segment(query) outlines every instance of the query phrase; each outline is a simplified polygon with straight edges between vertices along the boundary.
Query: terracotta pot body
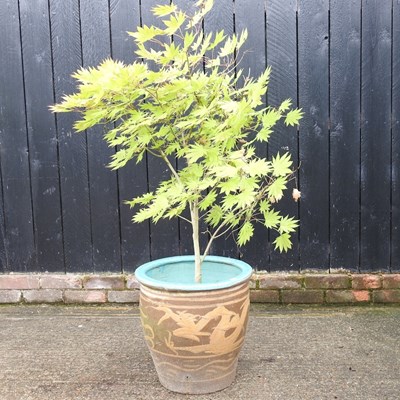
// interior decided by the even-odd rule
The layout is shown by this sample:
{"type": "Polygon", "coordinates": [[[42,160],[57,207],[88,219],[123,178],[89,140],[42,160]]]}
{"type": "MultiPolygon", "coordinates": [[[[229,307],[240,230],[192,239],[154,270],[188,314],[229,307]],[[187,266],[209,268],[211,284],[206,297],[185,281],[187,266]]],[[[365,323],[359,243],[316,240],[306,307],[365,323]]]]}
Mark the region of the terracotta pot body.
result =
{"type": "MultiPolygon", "coordinates": [[[[249,305],[249,275],[230,285],[225,281],[221,289],[189,290],[173,290],[148,285],[141,282],[141,292],[140,299],[141,319],[146,341],[149,348],[161,383],[169,390],[182,393],[199,394],[209,393],[224,389],[232,383],[235,377],[239,352],[242,347],[247,326],[249,305]]],[[[213,267],[218,268],[218,264],[213,267]]]]}

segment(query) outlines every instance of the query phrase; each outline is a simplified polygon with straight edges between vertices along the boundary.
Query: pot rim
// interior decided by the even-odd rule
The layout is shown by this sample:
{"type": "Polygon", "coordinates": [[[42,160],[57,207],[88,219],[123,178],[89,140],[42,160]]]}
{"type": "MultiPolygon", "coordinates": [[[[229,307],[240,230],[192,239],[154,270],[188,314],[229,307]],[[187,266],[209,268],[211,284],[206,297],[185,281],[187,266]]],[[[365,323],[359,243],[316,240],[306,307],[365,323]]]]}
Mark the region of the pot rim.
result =
{"type": "MultiPolygon", "coordinates": [[[[250,278],[253,272],[252,267],[243,261],[227,257],[217,256],[207,256],[204,261],[220,264],[231,265],[240,271],[230,278],[222,281],[209,283],[190,283],[168,282],[153,278],[148,275],[149,271],[166,265],[184,262],[194,262],[194,255],[186,255],[184,256],[179,256],[163,258],[154,260],[139,266],[135,272],[136,278],[140,284],[154,288],[175,291],[203,291],[225,289],[239,284],[244,282],[250,278]]],[[[193,266],[193,274],[194,272],[194,264],[193,266]]]]}

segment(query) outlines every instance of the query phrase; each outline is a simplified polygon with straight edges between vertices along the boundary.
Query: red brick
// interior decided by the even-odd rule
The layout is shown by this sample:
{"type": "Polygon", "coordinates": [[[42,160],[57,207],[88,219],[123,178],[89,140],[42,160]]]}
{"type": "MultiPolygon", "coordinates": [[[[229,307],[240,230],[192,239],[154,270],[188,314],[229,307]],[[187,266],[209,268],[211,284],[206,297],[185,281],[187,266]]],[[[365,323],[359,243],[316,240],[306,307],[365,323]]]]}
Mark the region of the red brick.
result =
{"type": "Polygon", "coordinates": [[[341,303],[343,304],[348,303],[355,303],[370,302],[370,292],[366,290],[326,290],[326,303],[341,303]]]}
{"type": "Polygon", "coordinates": [[[373,301],[376,303],[400,303],[400,290],[377,290],[373,292],[373,301]]]}
{"type": "Polygon", "coordinates": [[[323,274],[317,274],[315,275],[311,275],[305,276],[305,287],[313,289],[347,289],[351,287],[351,283],[349,275],[323,274]]]}
{"type": "Polygon", "coordinates": [[[85,289],[124,289],[125,285],[125,278],[122,276],[86,276],[83,281],[83,285],[85,289]]]}
{"type": "Polygon", "coordinates": [[[352,288],[355,289],[378,289],[382,287],[381,277],[379,275],[365,274],[361,274],[359,275],[352,275],[352,288]]]}
{"type": "Polygon", "coordinates": [[[386,289],[400,289],[400,274],[394,274],[392,275],[384,275],[383,278],[383,288],[386,289]]]}
{"type": "Polygon", "coordinates": [[[259,278],[259,289],[299,289],[302,287],[302,283],[303,277],[300,275],[260,275],[259,278]]]}
{"type": "Polygon", "coordinates": [[[278,303],[280,302],[279,297],[279,291],[277,290],[250,290],[250,301],[254,303],[278,303]]]}
{"type": "Polygon", "coordinates": [[[82,282],[81,278],[75,275],[44,275],[40,277],[40,285],[42,289],[82,289],[82,282]]]}
{"type": "Polygon", "coordinates": [[[323,290],[302,290],[284,290],[281,292],[282,298],[282,302],[286,304],[323,304],[324,300],[323,290]]]}
{"type": "Polygon", "coordinates": [[[126,287],[129,289],[138,289],[140,288],[140,284],[139,283],[134,275],[128,275],[126,278],[126,287]]]}
{"type": "Polygon", "coordinates": [[[21,292],[18,290],[0,290],[0,304],[4,304],[19,303],[21,299],[21,292]]]}
{"type": "Polygon", "coordinates": [[[52,289],[42,289],[40,290],[25,290],[22,292],[23,298],[27,303],[56,303],[63,302],[62,290],[52,289]]]}
{"type": "Polygon", "coordinates": [[[106,303],[106,292],[102,290],[95,290],[97,291],[92,290],[88,291],[82,290],[65,290],[64,295],[64,303],[106,303]]]}
{"type": "Polygon", "coordinates": [[[138,303],[139,301],[140,290],[126,290],[124,291],[109,291],[108,294],[108,302],[115,303],[138,303]]]}
{"type": "Polygon", "coordinates": [[[0,289],[8,290],[15,289],[39,289],[39,276],[31,275],[0,275],[0,289]]]}

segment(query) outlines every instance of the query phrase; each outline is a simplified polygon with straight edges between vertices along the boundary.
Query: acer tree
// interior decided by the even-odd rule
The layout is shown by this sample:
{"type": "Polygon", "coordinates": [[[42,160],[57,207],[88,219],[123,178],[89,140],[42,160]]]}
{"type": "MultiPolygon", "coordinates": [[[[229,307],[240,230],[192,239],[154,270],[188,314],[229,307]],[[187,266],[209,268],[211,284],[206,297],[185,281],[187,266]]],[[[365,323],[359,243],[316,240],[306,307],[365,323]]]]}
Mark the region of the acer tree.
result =
{"type": "Polygon", "coordinates": [[[169,178],[159,183],[157,189],[127,202],[133,207],[138,207],[132,221],[139,222],[150,219],[156,222],[162,218],[181,217],[192,226],[195,261],[195,281],[201,281],[201,264],[215,239],[228,231],[234,231],[238,245],[243,245],[251,239],[255,222],[278,232],[274,247],[283,252],[291,248],[291,235],[298,225],[298,221],[277,211],[274,206],[282,198],[288,182],[293,175],[293,164],[289,153],[277,154],[269,160],[257,152],[256,142],[267,142],[276,123],[282,119],[286,125],[298,125],[302,112],[294,107],[289,99],[275,108],[264,103],[271,71],[268,67],[260,77],[245,77],[236,58],[247,36],[246,30],[239,35],[227,36],[221,31],[203,35],[202,24],[204,17],[212,8],[213,0],[199,0],[194,15],[187,15],[173,4],[158,6],[151,11],[160,18],[160,27],[152,26],[139,27],[136,32],[130,34],[136,42],[139,60],[129,65],[108,59],[95,68],[80,69],[73,75],[79,83],[75,94],[65,96],[61,103],[52,107],[55,112],[79,112],[82,118],[75,123],[76,131],[83,131],[97,124],[104,124],[107,130],[104,136],[109,146],[117,148],[109,167],[115,169],[125,167],[130,160],[142,161],[147,152],[164,160],[171,173],[169,178]],[[199,220],[204,220],[210,229],[207,247],[201,250],[199,242],[199,220]],[[183,216],[186,209],[190,209],[190,218],[183,216]],[[178,158],[182,167],[176,168],[178,158]]]}

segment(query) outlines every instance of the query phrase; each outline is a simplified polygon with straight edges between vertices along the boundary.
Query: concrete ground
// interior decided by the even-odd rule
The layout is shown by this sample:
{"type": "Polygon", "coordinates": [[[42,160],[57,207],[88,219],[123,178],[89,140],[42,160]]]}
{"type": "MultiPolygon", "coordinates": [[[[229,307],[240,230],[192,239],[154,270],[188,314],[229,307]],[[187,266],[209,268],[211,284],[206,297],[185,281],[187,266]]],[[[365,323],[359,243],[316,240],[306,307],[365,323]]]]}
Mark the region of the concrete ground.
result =
{"type": "Polygon", "coordinates": [[[226,390],[208,395],[190,396],[171,393],[159,384],[141,332],[137,308],[121,307],[0,306],[0,400],[82,400],[213,399],[251,399],[316,400],[329,399],[400,400],[400,308],[379,308],[375,307],[353,308],[303,308],[295,307],[275,308],[253,305],[245,348],[241,352],[236,382],[226,390]]]}

